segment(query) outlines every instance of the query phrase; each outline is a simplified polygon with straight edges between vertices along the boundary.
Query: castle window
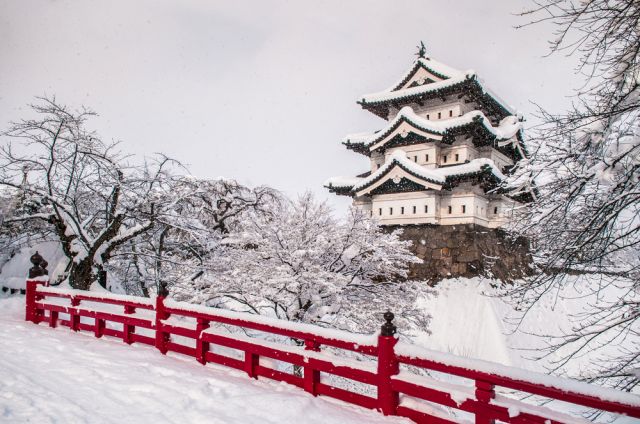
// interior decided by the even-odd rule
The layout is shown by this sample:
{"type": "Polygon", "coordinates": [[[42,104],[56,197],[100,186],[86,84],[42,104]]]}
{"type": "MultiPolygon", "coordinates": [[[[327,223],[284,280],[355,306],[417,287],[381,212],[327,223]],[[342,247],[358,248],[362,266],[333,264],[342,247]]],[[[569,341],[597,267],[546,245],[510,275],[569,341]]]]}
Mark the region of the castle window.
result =
{"type": "Polygon", "coordinates": [[[417,162],[417,156],[414,156],[414,162],[418,163],[417,162]]]}
{"type": "Polygon", "coordinates": [[[417,210],[416,206],[413,206],[413,214],[416,214],[416,210],[417,210]]]}
{"type": "Polygon", "coordinates": [[[444,155],[443,158],[443,163],[446,163],[447,161],[447,155],[444,155]]]}
{"type": "Polygon", "coordinates": [[[424,212],[427,213],[428,213],[428,205],[425,205],[424,208],[424,212]]]}
{"type": "Polygon", "coordinates": [[[448,206],[448,214],[452,214],[452,206],[448,206]]]}
{"type": "Polygon", "coordinates": [[[428,113],[426,116],[427,121],[428,120],[430,119],[430,115],[428,113]]]}
{"type": "Polygon", "coordinates": [[[498,214],[498,207],[496,207],[498,206],[494,207],[494,214],[498,214]]]}
{"type": "Polygon", "coordinates": [[[449,117],[452,117],[453,115],[453,110],[449,110],[449,117]]]}
{"type": "Polygon", "coordinates": [[[441,112],[438,112],[438,119],[441,119],[441,112]]]}
{"type": "Polygon", "coordinates": [[[462,213],[465,214],[466,212],[466,205],[462,205],[462,213]]]}
{"type": "Polygon", "coordinates": [[[459,154],[455,154],[455,161],[458,162],[459,160],[459,154]]]}
{"type": "Polygon", "coordinates": [[[426,162],[429,162],[429,156],[430,155],[426,154],[425,159],[426,162]]]}
{"type": "Polygon", "coordinates": [[[382,216],[382,208],[379,208],[379,215],[382,216]]]}
{"type": "Polygon", "coordinates": [[[403,207],[401,207],[401,214],[405,214],[404,213],[405,208],[403,207]]]}
{"type": "Polygon", "coordinates": [[[391,207],[389,208],[390,214],[391,215],[393,215],[393,207],[391,207]]]}

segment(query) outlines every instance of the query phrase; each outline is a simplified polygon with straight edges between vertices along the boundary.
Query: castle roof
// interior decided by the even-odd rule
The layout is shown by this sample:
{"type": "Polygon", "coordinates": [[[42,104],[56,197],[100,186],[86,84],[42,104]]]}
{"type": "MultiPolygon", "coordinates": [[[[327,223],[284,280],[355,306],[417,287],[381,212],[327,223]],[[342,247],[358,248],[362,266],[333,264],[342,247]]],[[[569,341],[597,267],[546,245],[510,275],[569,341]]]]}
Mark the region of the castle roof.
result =
{"type": "MultiPolygon", "coordinates": [[[[383,148],[398,137],[406,138],[410,132],[418,135],[418,142],[423,142],[429,140],[446,142],[451,143],[455,134],[459,133],[461,129],[474,125],[478,125],[482,127],[491,141],[501,142],[508,141],[515,144],[519,147],[519,142],[516,136],[522,128],[522,124],[518,118],[511,115],[503,119],[498,126],[493,126],[488,118],[480,111],[468,112],[462,116],[439,121],[428,120],[416,114],[411,107],[405,106],[400,111],[383,129],[374,133],[365,133],[353,134],[346,136],[343,142],[348,148],[367,155],[372,151],[383,148]]],[[[497,143],[502,147],[509,143],[497,143]]],[[[521,157],[525,156],[523,152],[519,152],[521,157]]]]}
{"type": "Polygon", "coordinates": [[[331,178],[325,182],[325,186],[335,193],[360,196],[368,193],[386,181],[393,179],[395,174],[400,174],[404,178],[427,189],[433,189],[438,190],[449,189],[464,179],[476,177],[484,175],[496,183],[506,178],[491,159],[482,158],[473,160],[467,163],[453,166],[430,169],[417,164],[406,157],[405,152],[398,150],[390,155],[384,165],[366,177],[337,177],[331,178]],[[392,173],[395,168],[400,172],[392,173]]]}
{"type": "Polygon", "coordinates": [[[473,70],[461,71],[443,64],[428,57],[423,57],[416,60],[400,81],[384,91],[371,94],[364,95],[358,103],[364,108],[383,118],[387,118],[389,107],[401,106],[434,98],[442,98],[450,94],[461,93],[468,95],[470,99],[482,104],[487,111],[501,119],[509,115],[515,115],[516,111],[509,106],[496,95],[481,81],[473,70]]]}
{"type": "MultiPolygon", "coordinates": [[[[423,69],[433,76],[441,80],[463,76],[466,73],[435,60],[429,57],[420,57],[415,61],[410,69],[403,75],[402,79],[384,91],[397,91],[411,84],[411,78],[417,74],[420,69],[423,69]]],[[[470,73],[474,71],[466,71],[470,73]]]]}

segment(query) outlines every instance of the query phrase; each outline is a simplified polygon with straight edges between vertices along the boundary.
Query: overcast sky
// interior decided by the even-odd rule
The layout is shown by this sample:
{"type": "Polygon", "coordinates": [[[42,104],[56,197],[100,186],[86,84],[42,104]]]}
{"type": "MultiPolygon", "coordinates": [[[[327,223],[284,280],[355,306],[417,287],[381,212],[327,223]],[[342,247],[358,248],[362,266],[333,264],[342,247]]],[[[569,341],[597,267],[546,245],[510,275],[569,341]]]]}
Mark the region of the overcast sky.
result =
{"type": "Polygon", "coordinates": [[[383,90],[400,78],[412,63],[418,42],[423,39],[431,56],[458,69],[474,69],[496,93],[531,119],[532,101],[553,110],[563,110],[577,82],[570,60],[561,56],[544,58],[552,29],[544,25],[515,30],[526,19],[513,15],[531,4],[528,0],[384,1],[318,1],[108,0],[0,0],[0,128],[28,113],[25,105],[38,95],[54,95],[64,104],[89,106],[101,115],[90,124],[106,139],[122,140],[122,150],[139,155],[161,152],[183,161],[194,175],[205,177],[225,176],[250,185],[268,184],[292,195],[311,189],[342,212],[349,200],[331,195],[321,186],[326,178],[337,175],[354,175],[368,170],[366,158],[345,149],[340,142],[347,133],[380,129],[384,122],[355,104],[362,94],[383,90]]]}

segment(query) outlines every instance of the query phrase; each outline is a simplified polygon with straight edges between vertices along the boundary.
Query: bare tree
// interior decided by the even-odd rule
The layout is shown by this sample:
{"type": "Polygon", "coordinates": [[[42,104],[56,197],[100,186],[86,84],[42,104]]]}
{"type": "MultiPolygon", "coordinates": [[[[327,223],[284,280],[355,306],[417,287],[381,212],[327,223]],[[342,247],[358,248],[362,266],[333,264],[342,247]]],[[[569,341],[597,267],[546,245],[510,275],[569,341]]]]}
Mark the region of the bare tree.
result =
{"type": "Polygon", "coordinates": [[[153,227],[156,217],[155,198],[166,176],[165,171],[171,160],[164,156],[138,167],[127,166],[125,157],[117,149],[117,143],[105,143],[93,132],[86,129],[86,121],[96,114],[86,109],[75,111],[56,102],[55,98],[39,98],[31,107],[38,117],[14,122],[2,135],[10,141],[0,149],[0,185],[20,190],[28,207],[4,219],[4,225],[36,221],[46,224],[44,228],[57,238],[68,261],[68,277],[71,287],[86,289],[96,280],[105,285],[105,265],[117,248],[153,227]],[[17,150],[11,141],[19,144],[17,150]]]}
{"type": "Polygon", "coordinates": [[[613,354],[600,355],[581,378],[629,390],[637,386],[640,362],[640,256],[640,91],[638,86],[640,71],[640,2],[633,0],[535,0],[536,7],[522,14],[531,19],[529,25],[550,20],[556,27],[555,39],[550,43],[552,53],[562,52],[579,57],[579,71],[584,77],[584,85],[579,89],[572,108],[564,114],[556,114],[540,109],[542,124],[533,134],[534,154],[522,163],[509,184],[534,191],[535,201],[517,211],[511,230],[532,240],[536,262],[541,271],[536,277],[508,289],[506,293],[526,310],[549,293],[562,293],[568,273],[590,274],[595,277],[581,280],[583,295],[591,295],[594,300],[590,309],[576,314],[572,329],[565,336],[553,339],[548,351],[560,356],[552,368],[557,372],[575,358],[604,349],[614,344],[625,345],[613,354]],[[614,299],[605,299],[599,294],[607,289],[618,293],[614,299]]]}

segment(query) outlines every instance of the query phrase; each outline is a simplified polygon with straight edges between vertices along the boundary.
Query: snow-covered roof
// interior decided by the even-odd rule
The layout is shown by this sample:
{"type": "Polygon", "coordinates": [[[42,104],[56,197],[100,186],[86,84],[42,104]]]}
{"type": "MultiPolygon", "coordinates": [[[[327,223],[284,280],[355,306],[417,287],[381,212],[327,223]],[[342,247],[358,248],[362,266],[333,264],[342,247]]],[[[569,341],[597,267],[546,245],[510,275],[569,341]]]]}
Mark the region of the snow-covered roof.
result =
{"type": "Polygon", "coordinates": [[[350,189],[361,182],[365,178],[357,177],[352,177],[336,176],[338,177],[333,177],[326,180],[324,185],[339,189],[343,188],[344,189],[346,188],[350,189]]]}
{"type": "Polygon", "coordinates": [[[385,163],[377,170],[367,177],[362,179],[352,187],[352,191],[358,191],[376,181],[386,174],[395,166],[400,166],[413,175],[425,181],[442,185],[446,182],[446,178],[436,173],[437,169],[428,169],[408,159],[405,152],[401,150],[397,150],[391,154],[385,163]]]}
{"type": "Polygon", "coordinates": [[[475,74],[463,75],[439,81],[393,91],[389,90],[364,95],[362,98],[362,103],[379,103],[388,101],[397,100],[433,91],[435,91],[462,83],[475,76],[475,74]]]}
{"type": "Polygon", "coordinates": [[[505,114],[516,114],[515,110],[493,93],[477,75],[474,70],[461,71],[450,67],[428,57],[417,59],[399,82],[385,90],[379,92],[364,95],[359,102],[363,106],[380,104],[404,100],[409,98],[418,97],[432,93],[440,95],[445,90],[450,89],[467,84],[474,84],[480,93],[493,100],[493,102],[501,108],[505,114]],[[410,80],[415,73],[422,68],[441,78],[439,81],[427,80],[422,81],[422,85],[412,86],[406,87],[406,83],[410,80]]]}
{"type": "Polygon", "coordinates": [[[394,167],[398,166],[406,172],[414,177],[427,183],[432,187],[438,185],[440,190],[447,182],[449,178],[476,174],[488,171],[498,180],[503,180],[506,178],[491,159],[483,158],[475,159],[467,163],[445,167],[430,169],[418,164],[406,157],[406,152],[398,150],[391,154],[383,165],[369,176],[363,178],[355,177],[350,178],[344,177],[336,177],[328,179],[325,183],[325,187],[342,191],[349,191],[353,194],[360,191],[384,178],[394,167]]]}
{"type": "Polygon", "coordinates": [[[432,121],[418,115],[413,110],[410,106],[405,106],[399,112],[382,130],[374,133],[364,133],[352,134],[345,137],[344,143],[362,143],[371,150],[378,147],[375,145],[393,132],[401,122],[407,122],[417,129],[430,133],[443,136],[450,129],[470,124],[474,122],[479,122],[499,141],[508,140],[514,137],[522,128],[522,124],[516,116],[511,115],[503,119],[497,127],[494,127],[484,113],[478,110],[469,112],[462,116],[439,121],[432,121]]]}
{"type": "MultiPolygon", "coordinates": [[[[400,80],[386,90],[384,91],[395,91],[401,89],[413,76],[422,67],[435,76],[445,79],[457,77],[464,75],[466,73],[451,67],[433,59],[428,56],[417,58],[412,66],[403,76],[400,80]]],[[[466,71],[470,73],[474,71],[466,71]]]]}

